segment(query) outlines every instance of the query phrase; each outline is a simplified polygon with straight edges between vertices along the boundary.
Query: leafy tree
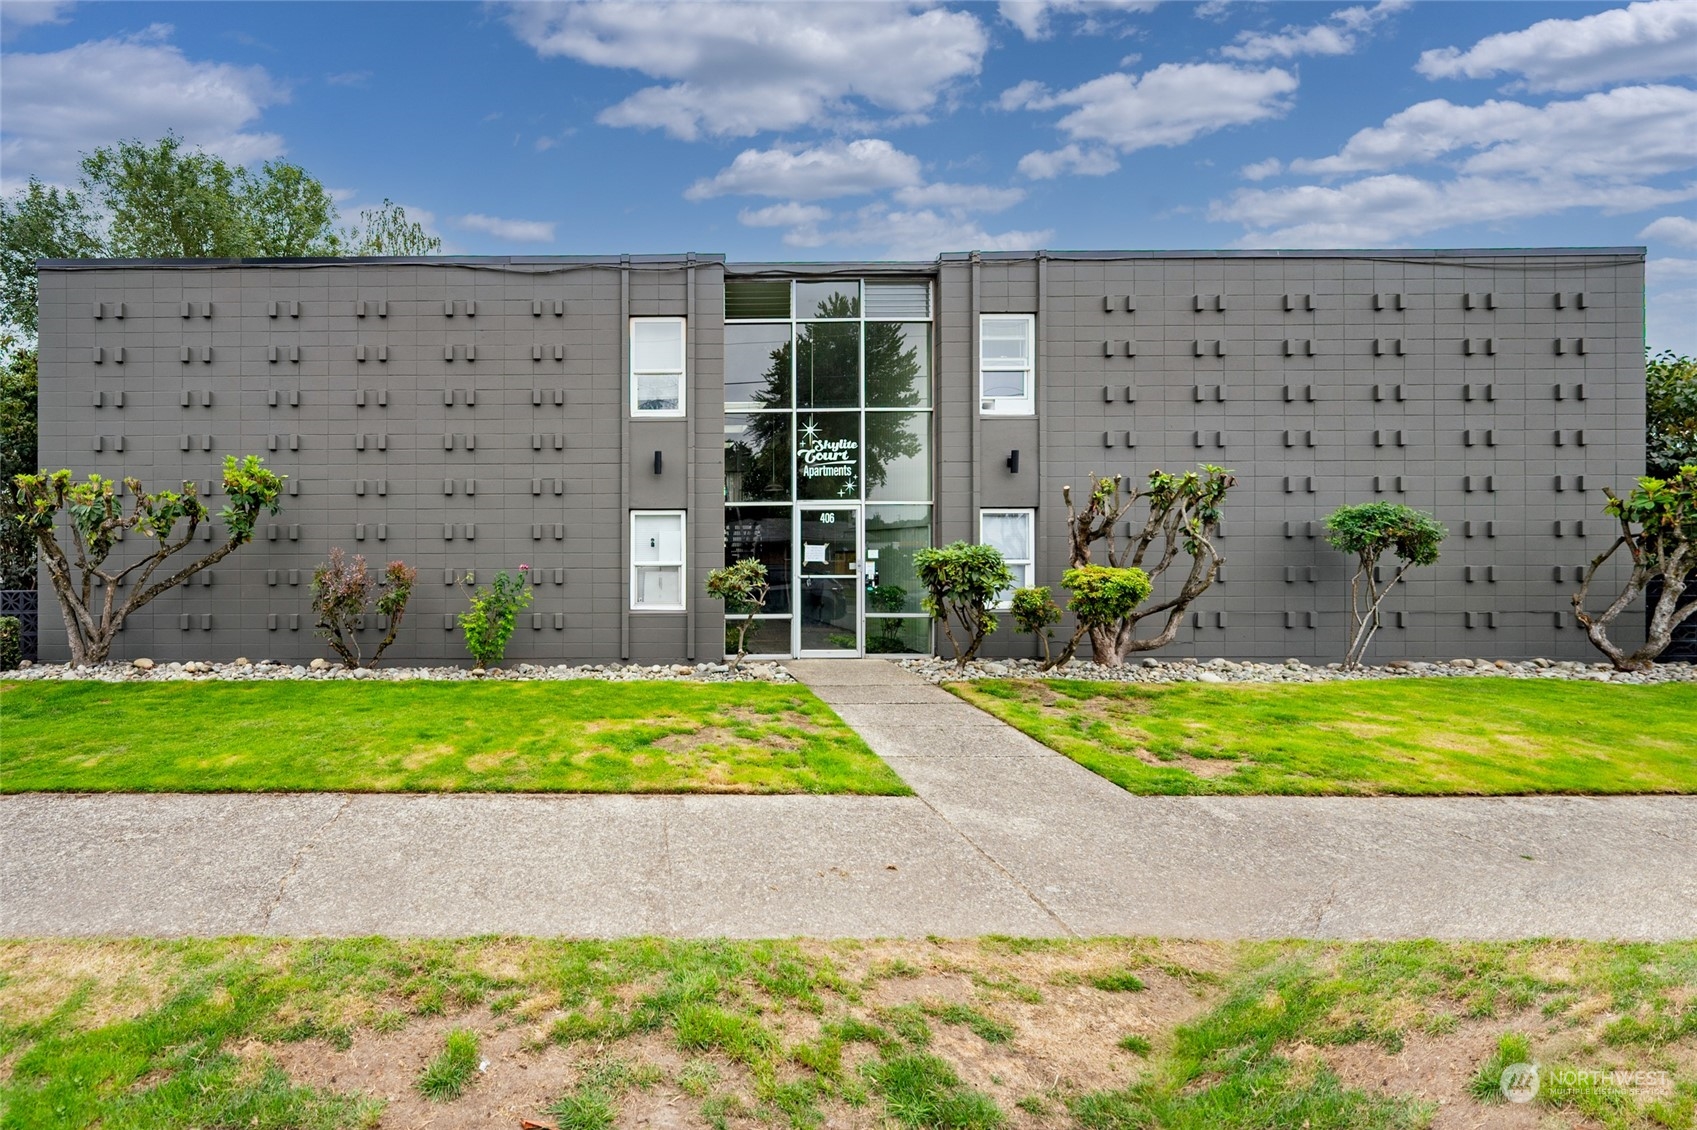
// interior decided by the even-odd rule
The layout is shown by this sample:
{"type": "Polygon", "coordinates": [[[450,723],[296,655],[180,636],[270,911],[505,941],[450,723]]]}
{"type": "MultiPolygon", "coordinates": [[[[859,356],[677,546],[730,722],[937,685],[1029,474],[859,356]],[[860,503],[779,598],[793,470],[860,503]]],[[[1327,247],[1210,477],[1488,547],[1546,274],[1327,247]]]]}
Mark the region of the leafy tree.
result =
{"type": "Polygon", "coordinates": [[[1605,486],[1605,513],[1618,520],[1621,532],[1611,546],[1592,561],[1572,602],[1576,615],[1592,643],[1605,654],[1619,671],[1647,670],[1670,643],[1674,631],[1697,612],[1697,600],[1680,606],[1687,588],[1697,571],[1697,463],[1688,463],[1666,480],[1648,476],[1638,479],[1636,488],[1622,499],[1605,486]],[[1662,590],[1650,615],[1646,642],[1630,655],[1608,638],[1608,627],[1657,579],[1662,590]],[[1632,569],[1624,588],[1602,613],[1593,615],[1584,608],[1589,589],[1600,568],[1623,546],[1630,554],[1632,569]]]}
{"type": "Polygon", "coordinates": [[[32,340],[37,332],[38,308],[37,258],[78,258],[105,255],[105,242],[99,221],[82,194],[45,185],[32,177],[25,188],[13,197],[0,202],[0,320],[32,340]]]}
{"type": "Polygon", "coordinates": [[[1221,506],[1237,479],[1230,471],[1204,463],[1200,471],[1175,475],[1156,470],[1150,473],[1146,492],[1133,490],[1122,498],[1123,476],[1106,479],[1092,475],[1088,500],[1082,510],[1075,507],[1071,485],[1062,488],[1067,514],[1070,566],[1075,570],[1092,564],[1093,546],[1104,541],[1106,563],[1115,568],[1139,568],[1153,585],[1158,584],[1182,552],[1190,558],[1190,566],[1175,593],[1146,607],[1134,607],[1115,623],[1098,625],[1088,632],[1097,664],[1121,664],[1129,654],[1164,647],[1175,638],[1186,610],[1213,582],[1224,562],[1211,540],[1221,521],[1221,506]],[[1147,500],[1149,510],[1144,522],[1120,543],[1115,531],[1140,498],[1147,500]],[[1166,620],[1159,632],[1149,637],[1136,636],[1137,625],[1145,619],[1165,614],[1166,620]]]}
{"type": "MultiPolygon", "coordinates": [[[[312,607],[317,617],[315,628],[350,669],[361,666],[362,659],[356,623],[371,611],[373,582],[363,555],[356,555],[349,561],[339,547],[332,547],[328,561],[316,567],[312,580],[312,607]]],[[[418,572],[397,559],[385,566],[383,591],[376,601],[375,613],[388,619],[387,632],[365,666],[374,667],[396,637],[418,572]]]]}
{"type": "Polygon", "coordinates": [[[391,201],[361,212],[359,224],[339,232],[339,215],[326,188],[300,166],[286,161],[267,162],[254,171],[229,164],[214,154],[190,148],[174,133],[150,143],[130,139],[84,156],[77,190],[48,187],[35,180],[0,206],[0,319],[32,338],[37,331],[37,259],[105,257],[195,258],[246,258],[357,255],[424,255],[440,250],[440,243],[391,201]]]}
{"type": "Polygon", "coordinates": [[[1050,588],[1038,586],[1016,589],[1012,595],[1010,609],[1019,631],[1034,635],[1040,642],[1043,653],[1043,665],[1045,670],[1053,666],[1049,641],[1052,634],[1051,627],[1062,619],[1062,612],[1053,600],[1050,588]]]}
{"type": "Polygon", "coordinates": [[[214,549],[161,580],[153,581],[154,574],[173,556],[190,547],[201,524],[211,518],[193,482],[184,482],[182,492],[146,493],[138,479],[126,477],[120,486],[132,497],[131,511],[125,514],[117,483],[93,473],[85,482],[75,482],[70,470],[15,476],[10,491],[0,492],[5,509],[32,532],[41,552],[66,625],[73,664],[103,663],[117,632],[127,617],[166,591],[215,564],[252,539],[259,512],[277,513],[284,478],[263,467],[260,457],[224,457],[223,488],[229,500],[218,516],[226,528],[226,539],[214,549]],[[127,531],[153,542],[152,550],[121,569],[107,564],[127,531]],[[69,517],[70,554],[59,542],[59,515],[69,517]],[[119,589],[128,587],[128,596],[120,602],[119,589]]]}
{"type": "MultiPolygon", "coordinates": [[[[11,336],[0,337],[0,425],[0,493],[17,475],[32,473],[37,469],[37,350],[21,348],[11,336]]],[[[0,506],[0,589],[34,589],[36,582],[36,540],[28,528],[0,506]]]]}
{"type": "Polygon", "coordinates": [[[1647,469],[1649,473],[1667,480],[1676,477],[1681,466],[1697,461],[1697,360],[1665,351],[1646,360],[1647,428],[1647,469]]]}
{"type": "Polygon", "coordinates": [[[342,242],[334,227],[336,210],[324,186],[298,166],[282,161],[267,162],[255,173],[201,150],[188,150],[174,133],[149,144],[133,140],[97,149],[82,160],[83,195],[101,206],[110,219],[106,253],[120,257],[155,258],[215,258],[327,256],[339,253],[342,242]]]}
{"type": "Polygon", "coordinates": [[[362,209],[358,224],[346,232],[347,254],[354,256],[424,256],[440,251],[442,239],[428,234],[421,223],[409,220],[403,207],[386,198],[378,209],[362,209]]]}
{"type": "Polygon", "coordinates": [[[988,610],[998,595],[1013,584],[1014,578],[1001,553],[993,547],[957,541],[946,547],[920,549],[913,559],[918,578],[928,591],[922,602],[925,611],[940,622],[954,652],[957,666],[962,667],[976,655],[985,637],[997,628],[997,618],[988,610]],[[965,642],[956,639],[951,621],[961,629],[965,642]]]}
{"type": "Polygon", "coordinates": [[[1327,540],[1338,551],[1358,557],[1358,568],[1349,585],[1353,632],[1344,665],[1347,670],[1357,668],[1373,634],[1381,624],[1380,609],[1387,594],[1413,567],[1431,565],[1439,559],[1439,548],[1448,531],[1430,515],[1402,504],[1378,502],[1340,507],[1326,518],[1327,540]],[[1400,564],[1388,582],[1381,587],[1375,572],[1384,553],[1393,552],[1400,564]]]}
{"type": "Polygon", "coordinates": [[[710,571],[706,579],[706,590],[711,597],[724,601],[727,615],[745,614],[736,631],[736,653],[732,663],[732,670],[737,670],[746,654],[746,638],[755,621],[755,617],[763,610],[771,587],[765,564],[753,558],[743,558],[731,565],[710,571]]]}

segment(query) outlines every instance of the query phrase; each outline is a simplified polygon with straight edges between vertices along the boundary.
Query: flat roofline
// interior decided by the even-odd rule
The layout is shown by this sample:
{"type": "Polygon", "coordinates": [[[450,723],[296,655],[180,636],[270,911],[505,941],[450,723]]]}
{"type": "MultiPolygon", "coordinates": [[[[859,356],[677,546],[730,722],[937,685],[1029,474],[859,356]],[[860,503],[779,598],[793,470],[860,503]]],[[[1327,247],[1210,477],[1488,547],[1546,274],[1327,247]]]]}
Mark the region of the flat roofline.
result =
{"type": "Polygon", "coordinates": [[[1041,257],[1066,260],[1094,260],[1216,258],[1220,259],[1275,258],[1443,259],[1494,257],[1562,257],[1609,255],[1643,259],[1647,253],[1646,246],[1612,246],[1608,247],[1445,248],[1363,248],[1148,250],[1073,250],[950,252],[939,255],[939,262],[967,262],[975,255],[981,260],[1023,260],[1041,257]]]}
{"type": "Polygon", "coordinates": [[[35,262],[40,270],[93,270],[122,267],[189,270],[252,267],[293,268],[317,267],[402,266],[454,266],[485,269],[523,268],[536,270],[560,267],[686,267],[690,265],[721,265],[725,259],[721,253],[689,253],[630,255],[513,256],[392,256],[226,259],[117,259],[42,259],[35,262]]]}
{"type": "Polygon", "coordinates": [[[935,275],[938,268],[938,260],[889,261],[861,260],[857,261],[782,261],[726,262],[725,267],[726,276],[817,277],[884,275],[935,275]]]}

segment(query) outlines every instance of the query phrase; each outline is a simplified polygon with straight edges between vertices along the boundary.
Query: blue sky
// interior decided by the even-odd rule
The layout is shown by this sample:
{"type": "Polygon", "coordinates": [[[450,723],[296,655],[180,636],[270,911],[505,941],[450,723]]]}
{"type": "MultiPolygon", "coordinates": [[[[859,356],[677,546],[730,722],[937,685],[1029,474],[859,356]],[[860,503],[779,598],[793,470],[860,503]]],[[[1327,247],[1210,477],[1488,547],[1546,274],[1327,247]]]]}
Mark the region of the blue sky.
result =
{"type": "Polygon", "coordinates": [[[0,77],[0,185],[9,193],[30,176],[69,184],[79,152],[126,137],[155,138],[168,129],[240,163],[286,155],[333,188],[345,216],[391,196],[461,253],[722,252],[734,259],[928,258],[943,250],[1014,248],[1414,247],[1647,244],[1650,253],[1649,345],[1697,354],[1697,10],[1692,0],[1629,3],[1296,3],[1037,0],[996,4],[815,3],[6,3],[0,77]]]}

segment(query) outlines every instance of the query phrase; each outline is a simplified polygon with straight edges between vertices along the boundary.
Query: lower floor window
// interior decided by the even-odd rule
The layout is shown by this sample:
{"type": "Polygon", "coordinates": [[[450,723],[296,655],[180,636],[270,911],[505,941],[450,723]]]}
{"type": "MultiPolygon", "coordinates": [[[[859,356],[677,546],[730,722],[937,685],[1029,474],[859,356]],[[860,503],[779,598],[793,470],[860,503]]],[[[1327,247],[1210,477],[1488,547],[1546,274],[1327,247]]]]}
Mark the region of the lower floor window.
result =
{"type": "MultiPolygon", "coordinates": [[[[980,543],[998,549],[1014,578],[1013,589],[1028,587],[1032,584],[1034,554],[1033,545],[1034,512],[1030,510],[982,510],[980,514],[980,543]]],[[[1005,608],[1010,605],[1012,589],[998,594],[997,607],[1005,608]]]]}
{"type": "Polygon", "coordinates": [[[663,610],[680,610],[684,609],[685,513],[681,511],[632,511],[631,516],[632,553],[631,609],[640,611],[663,610]]]}

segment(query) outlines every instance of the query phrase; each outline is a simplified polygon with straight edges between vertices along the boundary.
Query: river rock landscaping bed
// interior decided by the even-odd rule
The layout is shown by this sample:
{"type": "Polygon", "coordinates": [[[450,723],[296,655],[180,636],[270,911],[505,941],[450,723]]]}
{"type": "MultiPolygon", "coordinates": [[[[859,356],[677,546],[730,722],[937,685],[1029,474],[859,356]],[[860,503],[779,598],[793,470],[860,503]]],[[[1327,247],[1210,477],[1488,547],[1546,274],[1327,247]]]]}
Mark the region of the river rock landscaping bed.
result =
{"type": "Polygon", "coordinates": [[[315,680],[557,681],[561,680],[743,682],[791,683],[795,681],[781,664],[770,662],[745,662],[735,671],[726,663],[648,665],[630,664],[538,665],[523,663],[489,669],[456,667],[393,667],[348,669],[319,658],[305,664],[243,659],[222,663],[196,661],[159,663],[145,657],[130,661],[87,666],[25,663],[18,671],[5,673],[3,677],[24,680],[92,680],[110,682],[145,682],[199,680],[251,681],[300,679],[315,680]]]}
{"type": "Polygon", "coordinates": [[[1112,682],[1163,683],[1308,683],[1384,679],[1467,677],[1570,680],[1638,684],[1697,683],[1697,665],[1686,663],[1659,664],[1645,672],[1616,672],[1610,664],[1536,659],[1521,661],[1458,658],[1442,662],[1396,660],[1347,672],[1337,663],[1315,666],[1292,658],[1281,662],[1143,658],[1113,667],[1099,666],[1088,660],[1075,659],[1046,673],[1038,661],[1027,659],[974,660],[961,669],[951,660],[928,657],[900,660],[902,666],[933,683],[992,678],[1057,678],[1112,682]]]}

